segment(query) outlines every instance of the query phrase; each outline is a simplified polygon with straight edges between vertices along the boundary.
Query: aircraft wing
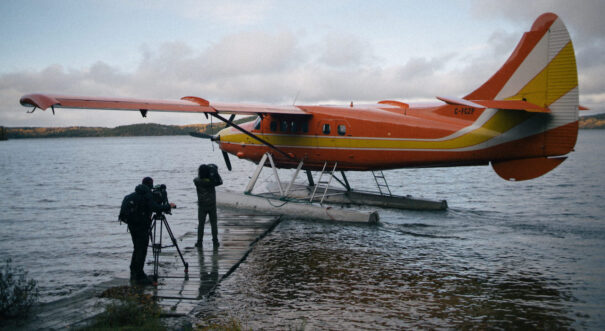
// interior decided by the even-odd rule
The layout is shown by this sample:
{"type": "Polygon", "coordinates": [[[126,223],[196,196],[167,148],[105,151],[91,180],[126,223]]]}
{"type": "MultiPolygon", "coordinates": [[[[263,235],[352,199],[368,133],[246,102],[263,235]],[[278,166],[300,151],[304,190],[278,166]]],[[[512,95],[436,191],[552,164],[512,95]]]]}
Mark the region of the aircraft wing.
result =
{"type": "Polygon", "coordinates": [[[128,110],[141,111],[144,117],[147,111],[179,112],[190,113],[226,113],[247,115],[254,114],[274,114],[289,115],[310,116],[312,115],[295,106],[283,106],[244,104],[211,103],[204,99],[197,97],[184,97],[179,100],[137,99],[125,98],[110,98],[96,97],[68,96],[48,94],[29,94],[22,97],[20,100],[21,105],[37,107],[43,110],[50,108],[63,108],[89,109],[128,110]]]}

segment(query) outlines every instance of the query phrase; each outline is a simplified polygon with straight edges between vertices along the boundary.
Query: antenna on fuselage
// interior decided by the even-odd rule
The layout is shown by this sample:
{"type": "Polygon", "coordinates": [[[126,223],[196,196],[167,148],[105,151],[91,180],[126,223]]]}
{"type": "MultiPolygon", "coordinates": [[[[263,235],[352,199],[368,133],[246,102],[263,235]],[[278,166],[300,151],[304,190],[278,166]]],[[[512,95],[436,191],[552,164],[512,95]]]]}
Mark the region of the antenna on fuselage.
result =
{"type": "Polygon", "coordinates": [[[295,105],[297,100],[300,93],[300,90],[297,91],[299,92],[297,92],[293,101],[292,105],[295,105]]]}

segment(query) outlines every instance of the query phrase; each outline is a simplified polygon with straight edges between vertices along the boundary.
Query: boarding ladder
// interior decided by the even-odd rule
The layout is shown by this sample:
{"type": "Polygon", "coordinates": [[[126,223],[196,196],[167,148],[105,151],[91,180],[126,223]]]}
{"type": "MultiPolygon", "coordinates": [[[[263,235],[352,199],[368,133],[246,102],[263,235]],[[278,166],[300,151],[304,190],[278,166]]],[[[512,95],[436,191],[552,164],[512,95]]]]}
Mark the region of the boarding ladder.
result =
{"type": "Polygon", "coordinates": [[[310,199],[310,202],[312,202],[320,186],[324,191],[320,200],[320,204],[322,204],[328,190],[331,182],[334,177],[334,172],[337,166],[337,162],[335,162],[333,167],[326,170],[327,166],[328,166],[328,162],[326,160],[323,167],[318,180],[316,184],[310,199]],[[322,180],[324,174],[329,175],[329,180],[322,180]]]}
{"type": "Polygon", "coordinates": [[[392,196],[392,194],[382,170],[377,170],[379,171],[372,171],[374,178],[380,193],[383,196],[392,196]]]}

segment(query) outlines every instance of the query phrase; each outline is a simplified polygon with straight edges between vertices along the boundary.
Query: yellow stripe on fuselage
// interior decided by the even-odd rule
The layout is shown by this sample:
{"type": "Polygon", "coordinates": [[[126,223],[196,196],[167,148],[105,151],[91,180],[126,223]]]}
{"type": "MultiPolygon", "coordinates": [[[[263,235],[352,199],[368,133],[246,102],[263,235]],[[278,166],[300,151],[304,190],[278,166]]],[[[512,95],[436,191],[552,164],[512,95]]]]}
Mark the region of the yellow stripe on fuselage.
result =
{"type": "MultiPolygon", "coordinates": [[[[506,132],[527,119],[534,114],[516,110],[499,110],[482,126],[466,134],[447,140],[420,140],[401,138],[375,137],[377,138],[312,135],[288,134],[270,134],[254,133],[259,137],[276,146],[289,147],[308,147],[348,149],[410,150],[445,150],[466,148],[483,143],[506,132]]],[[[241,133],[221,134],[221,142],[228,143],[251,145],[262,145],[261,143],[241,133]]]]}

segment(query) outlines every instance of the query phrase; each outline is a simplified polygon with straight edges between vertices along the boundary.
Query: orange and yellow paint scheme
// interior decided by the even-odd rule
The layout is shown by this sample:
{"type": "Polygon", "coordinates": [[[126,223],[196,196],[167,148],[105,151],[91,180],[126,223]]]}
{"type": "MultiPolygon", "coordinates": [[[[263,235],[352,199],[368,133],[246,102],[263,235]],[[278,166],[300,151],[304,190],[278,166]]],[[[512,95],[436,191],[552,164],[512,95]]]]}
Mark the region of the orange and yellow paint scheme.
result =
{"type": "Polygon", "coordinates": [[[37,94],[25,95],[20,103],[45,109],[49,107],[139,110],[145,115],[147,110],[206,113],[224,119],[217,114],[259,114],[256,121],[227,128],[218,133],[220,147],[223,151],[257,163],[266,152],[272,153],[277,167],[293,168],[303,161],[303,170],[321,170],[325,163],[338,163],[338,170],[378,170],[411,167],[486,165],[491,163],[495,171],[506,180],[524,180],[537,177],[550,171],[565,159],[564,155],[573,151],[578,131],[578,79],[573,45],[563,22],[554,14],[548,13],[540,16],[522,39],[506,63],[484,84],[463,98],[437,97],[438,101],[425,104],[410,104],[395,100],[387,100],[365,105],[325,106],[277,106],[211,103],[201,98],[187,97],[175,101],[62,96],[37,94]]]}

